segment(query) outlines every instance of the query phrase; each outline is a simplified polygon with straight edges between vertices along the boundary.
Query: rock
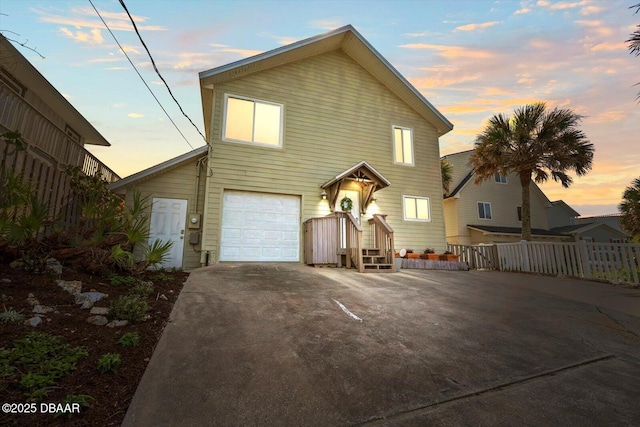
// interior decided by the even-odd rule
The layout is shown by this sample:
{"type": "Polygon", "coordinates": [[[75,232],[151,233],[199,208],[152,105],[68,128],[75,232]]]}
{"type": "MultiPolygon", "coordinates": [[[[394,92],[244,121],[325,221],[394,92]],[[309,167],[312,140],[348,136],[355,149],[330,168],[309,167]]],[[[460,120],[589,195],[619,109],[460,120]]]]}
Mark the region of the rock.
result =
{"type": "Polygon", "coordinates": [[[105,294],[100,292],[82,292],[84,293],[77,294],[75,300],[75,304],[81,304],[81,309],[88,309],[92,307],[95,302],[99,301],[104,298],[105,294]]]}
{"type": "Polygon", "coordinates": [[[0,280],[4,283],[11,283],[11,279],[5,278],[4,278],[0,280]]]}
{"type": "Polygon", "coordinates": [[[127,320],[114,320],[110,322],[105,326],[112,328],[119,327],[127,326],[128,322],[127,320]]]}
{"type": "Polygon", "coordinates": [[[159,297],[159,299],[161,299],[166,301],[169,299],[163,294],[162,293],[159,297]]]}
{"type": "Polygon", "coordinates": [[[30,293],[29,292],[27,299],[26,298],[27,303],[33,307],[41,304],[39,302],[35,297],[34,294],[30,293]]]}
{"type": "Polygon", "coordinates": [[[35,316],[25,321],[24,324],[28,326],[36,327],[42,323],[42,318],[40,317],[35,316]]]}
{"type": "Polygon", "coordinates": [[[46,262],[46,269],[55,273],[58,275],[62,275],[62,265],[57,259],[53,258],[49,258],[46,262]]]}
{"type": "Polygon", "coordinates": [[[109,320],[105,317],[100,315],[95,315],[97,316],[90,316],[87,320],[88,323],[93,324],[99,326],[103,326],[107,324],[109,320]]]}
{"type": "Polygon", "coordinates": [[[62,288],[66,291],[73,295],[77,295],[81,292],[82,282],[80,281],[73,281],[57,280],[56,283],[62,288]]]}
{"type": "Polygon", "coordinates": [[[35,305],[32,311],[34,312],[32,313],[44,314],[49,313],[54,311],[55,310],[51,307],[46,306],[38,304],[39,305],[35,305]]]}
{"type": "Polygon", "coordinates": [[[105,307],[92,307],[90,311],[90,314],[93,315],[107,315],[109,311],[109,309],[105,307]]]}

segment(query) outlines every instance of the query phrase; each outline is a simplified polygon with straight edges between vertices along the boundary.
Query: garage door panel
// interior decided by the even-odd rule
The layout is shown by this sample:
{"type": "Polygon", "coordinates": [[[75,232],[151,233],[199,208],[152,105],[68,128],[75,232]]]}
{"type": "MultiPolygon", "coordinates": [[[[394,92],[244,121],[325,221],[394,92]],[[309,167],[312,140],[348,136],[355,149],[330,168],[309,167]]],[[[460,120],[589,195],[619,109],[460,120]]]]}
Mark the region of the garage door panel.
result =
{"type": "Polygon", "coordinates": [[[220,261],[278,261],[295,262],[299,261],[300,229],[300,198],[296,196],[246,192],[229,191],[224,193],[223,200],[220,261]]]}

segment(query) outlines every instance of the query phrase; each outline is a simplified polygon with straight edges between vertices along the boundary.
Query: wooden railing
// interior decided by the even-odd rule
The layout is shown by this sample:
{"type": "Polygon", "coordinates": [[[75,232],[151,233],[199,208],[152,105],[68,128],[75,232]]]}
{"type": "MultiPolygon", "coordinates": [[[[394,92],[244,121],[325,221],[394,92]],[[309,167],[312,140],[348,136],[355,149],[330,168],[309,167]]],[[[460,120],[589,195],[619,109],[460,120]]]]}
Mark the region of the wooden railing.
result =
{"type": "Polygon", "coordinates": [[[0,131],[19,131],[27,145],[28,150],[46,160],[59,169],[66,165],[79,166],[86,175],[93,176],[100,173],[103,178],[109,182],[117,181],[121,178],[84,148],[81,144],[74,141],[59,127],[36,108],[0,81],[0,131]]]}
{"type": "Polygon", "coordinates": [[[491,269],[495,270],[499,269],[498,253],[496,248],[493,244],[487,245],[469,245],[447,244],[447,250],[454,254],[459,255],[459,261],[467,263],[470,269],[491,269]]]}
{"type": "Polygon", "coordinates": [[[394,239],[394,231],[386,221],[386,215],[374,214],[372,218],[368,221],[370,228],[371,247],[374,248],[380,249],[380,253],[386,257],[386,263],[392,265],[392,271],[395,271],[395,263],[394,256],[395,258],[394,239]]]}
{"type": "Polygon", "coordinates": [[[346,256],[346,268],[356,268],[360,273],[364,272],[364,267],[362,254],[363,244],[363,229],[352,214],[348,212],[337,212],[331,215],[336,217],[338,221],[338,243],[339,253],[344,253],[346,256]]]}

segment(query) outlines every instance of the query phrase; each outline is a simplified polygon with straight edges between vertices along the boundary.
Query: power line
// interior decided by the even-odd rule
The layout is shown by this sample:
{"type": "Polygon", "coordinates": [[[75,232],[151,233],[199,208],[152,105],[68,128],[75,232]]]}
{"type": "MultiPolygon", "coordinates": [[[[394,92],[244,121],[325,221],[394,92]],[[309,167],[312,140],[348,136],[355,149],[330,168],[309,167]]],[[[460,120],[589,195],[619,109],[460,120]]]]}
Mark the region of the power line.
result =
{"type": "Polygon", "coordinates": [[[164,84],[172,98],[178,106],[182,114],[188,119],[191,124],[197,131],[202,137],[206,144],[206,138],[194,123],[191,119],[184,111],[180,104],[173,94],[169,86],[161,74],[147,46],[138,30],[136,25],[123,0],[118,0],[124,9],[127,14],[140,41],[147,53],[151,61],[153,67],[157,74],[164,84]]]}
{"type": "Polygon", "coordinates": [[[140,78],[149,91],[160,107],[176,129],[191,148],[192,150],[196,150],[189,142],[185,136],[180,130],[176,124],[162,105],[158,99],[144,79],[115,36],[93,3],[92,0],[88,0],[103,23],[125,56],[140,78]]]}

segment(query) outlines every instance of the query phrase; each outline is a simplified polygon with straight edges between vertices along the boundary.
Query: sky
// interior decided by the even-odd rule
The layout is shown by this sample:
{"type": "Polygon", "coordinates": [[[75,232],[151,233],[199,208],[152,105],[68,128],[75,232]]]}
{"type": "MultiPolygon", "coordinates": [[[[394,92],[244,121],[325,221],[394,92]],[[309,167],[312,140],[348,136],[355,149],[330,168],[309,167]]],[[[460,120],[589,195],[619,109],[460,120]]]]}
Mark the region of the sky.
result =
{"type": "MultiPolygon", "coordinates": [[[[494,114],[511,114],[516,107],[543,100],[549,108],[568,108],[583,116],[581,128],[595,147],[593,168],[585,177],[576,177],[568,190],[552,182],[540,186],[550,200],[564,200],[582,215],[615,214],[625,188],[640,175],[640,106],[637,97],[640,87],[640,57],[631,55],[625,42],[640,23],[640,14],[629,8],[639,0],[538,0],[504,1],[489,0],[361,1],[124,0],[164,79],[192,122],[204,133],[198,73],[350,24],[452,123],[455,129],[440,138],[440,155],[472,149],[474,140],[494,114]]],[[[168,114],[157,104],[97,14],[89,0],[56,1],[2,0],[0,4],[0,31],[7,37],[37,50],[16,47],[77,108],[110,143],[111,147],[85,146],[122,178],[204,145],[204,139],[181,112],[158,77],[119,0],[91,0],[168,114]]]]}

